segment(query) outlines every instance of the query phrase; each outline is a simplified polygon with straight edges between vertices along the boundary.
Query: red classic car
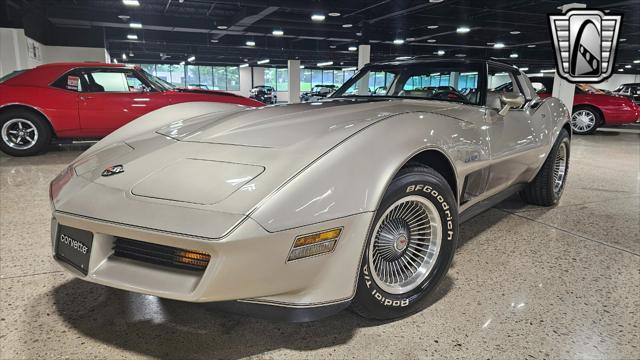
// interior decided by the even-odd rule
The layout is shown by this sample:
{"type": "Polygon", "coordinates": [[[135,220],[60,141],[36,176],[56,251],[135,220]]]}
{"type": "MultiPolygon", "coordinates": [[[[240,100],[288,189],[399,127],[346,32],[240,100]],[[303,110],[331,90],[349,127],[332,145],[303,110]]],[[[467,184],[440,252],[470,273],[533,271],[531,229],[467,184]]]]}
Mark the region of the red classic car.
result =
{"type": "MultiPolygon", "coordinates": [[[[574,97],[573,112],[571,123],[572,130],[576,134],[593,134],[598,127],[605,125],[619,125],[636,122],[640,117],[640,107],[627,97],[608,93],[597,89],[590,85],[586,84],[577,84],[574,97]]],[[[553,88],[554,77],[529,77],[532,83],[536,89],[539,96],[543,98],[550,96],[553,88]]]]}
{"type": "Polygon", "coordinates": [[[171,104],[202,101],[238,104],[251,107],[264,106],[261,102],[226,92],[197,89],[179,89],[137,67],[132,67],[120,64],[82,63],[56,63],[39,66],[29,70],[17,71],[0,79],[0,149],[8,154],[16,156],[34,155],[44,150],[53,139],[100,138],[138,117],[146,113],[171,104]]]}

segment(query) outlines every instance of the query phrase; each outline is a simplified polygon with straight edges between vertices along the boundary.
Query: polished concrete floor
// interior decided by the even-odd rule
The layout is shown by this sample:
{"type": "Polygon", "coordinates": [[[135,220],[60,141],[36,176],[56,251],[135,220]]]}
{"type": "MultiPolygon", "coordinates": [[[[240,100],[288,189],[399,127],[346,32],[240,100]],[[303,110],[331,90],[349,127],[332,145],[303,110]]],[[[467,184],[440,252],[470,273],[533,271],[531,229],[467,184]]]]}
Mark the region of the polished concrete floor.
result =
{"type": "Polygon", "coordinates": [[[48,183],[79,151],[59,151],[32,158],[0,158],[0,359],[88,358],[178,358],[182,359],[295,358],[342,359],[355,358],[588,359],[640,359],[640,135],[612,130],[574,139],[568,184],[560,205],[554,208],[532,207],[511,199],[463,225],[461,243],[452,268],[438,292],[437,300],[420,312],[405,319],[383,323],[366,321],[347,311],[321,321],[299,324],[275,322],[225,313],[206,305],[163,300],[85,283],[59,270],[50,255],[48,183]]]}

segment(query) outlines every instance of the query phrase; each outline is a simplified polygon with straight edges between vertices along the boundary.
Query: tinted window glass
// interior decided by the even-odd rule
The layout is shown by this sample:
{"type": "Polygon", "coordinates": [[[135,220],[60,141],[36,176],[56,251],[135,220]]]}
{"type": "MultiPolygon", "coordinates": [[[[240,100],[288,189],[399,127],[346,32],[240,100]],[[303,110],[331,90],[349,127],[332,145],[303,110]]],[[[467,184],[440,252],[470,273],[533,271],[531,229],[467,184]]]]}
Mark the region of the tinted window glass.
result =
{"type": "Polygon", "coordinates": [[[122,72],[110,72],[94,71],[89,74],[87,79],[89,84],[87,91],[92,92],[129,92],[129,86],[125,74],[122,72]]]}

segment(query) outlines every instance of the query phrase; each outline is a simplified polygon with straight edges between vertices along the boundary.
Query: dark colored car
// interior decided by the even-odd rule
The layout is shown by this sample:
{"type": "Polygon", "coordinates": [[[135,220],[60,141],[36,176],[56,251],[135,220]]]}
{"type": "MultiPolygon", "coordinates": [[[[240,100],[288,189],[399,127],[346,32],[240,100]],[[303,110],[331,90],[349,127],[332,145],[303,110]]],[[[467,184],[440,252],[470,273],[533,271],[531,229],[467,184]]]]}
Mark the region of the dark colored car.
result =
{"type": "Polygon", "coordinates": [[[315,85],[309,92],[305,92],[301,94],[300,99],[302,102],[315,101],[325,98],[332,93],[337,89],[337,85],[315,85]]]}
{"type": "MultiPolygon", "coordinates": [[[[576,84],[575,91],[571,126],[574,133],[579,134],[593,134],[597,128],[606,125],[621,125],[637,121],[640,117],[640,107],[629,98],[621,95],[609,94],[590,85],[586,84],[576,84]]],[[[551,96],[554,81],[554,77],[530,77],[530,80],[540,97],[545,98],[551,96]]]]}
{"type": "Polygon", "coordinates": [[[199,89],[180,89],[146,72],[140,68],[117,64],[87,63],[53,63],[39,66],[33,69],[15,72],[0,79],[0,150],[14,156],[34,155],[44,150],[52,140],[101,138],[138,117],[165,106],[187,102],[208,102],[229,103],[254,107],[265,105],[257,101],[222,91],[210,91],[199,89]]]}
{"type": "Polygon", "coordinates": [[[259,85],[254,87],[250,90],[250,98],[261,102],[267,104],[273,104],[277,103],[277,91],[271,86],[263,85],[259,85]]]}

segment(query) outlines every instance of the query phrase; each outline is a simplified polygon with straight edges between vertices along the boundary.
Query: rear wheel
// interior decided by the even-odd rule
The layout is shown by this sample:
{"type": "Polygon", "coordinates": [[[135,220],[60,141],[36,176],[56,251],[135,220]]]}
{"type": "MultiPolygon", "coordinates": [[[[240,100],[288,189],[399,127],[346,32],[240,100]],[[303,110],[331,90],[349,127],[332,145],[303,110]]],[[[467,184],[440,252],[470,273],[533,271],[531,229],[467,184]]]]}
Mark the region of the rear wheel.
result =
{"type": "Polygon", "coordinates": [[[48,125],[42,117],[31,112],[23,110],[13,110],[0,114],[0,149],[7,154],[14,156],[27,156],[34,155],[42,151],[51,142],[51,131],[48,125]]]}
{"type": "Polygon", "coordinates": [[[528,203],[541,206],[552,206],[558,202],[562,194],[565,185],[569,167],[570,147],[570,141],[568,132],[564,129],[562,129],[553,147],[541,169],[532,182],[528,184],[521,194],[523,199],[528,203]]]}
{"type": "Polygon", "coordinates": [[[585,106],[576,106],[574,110],[571,120],[571,126],[573,133],[581,135],[588,135],[593,134],[596,130],[601,125],[603,121],[602,117],[598,111],[591,107],[585,106]]]}
{"type": "Polygon", "coordinates": [[[351,306],[353,311],[366,318],[379,319],[390,319],[407,315],[419,309],[418,304],[425,301],[445,276],[451,263],[457,242],[458,234],[458,219],[456,202],[452,191],[443,177],[433,169],[415,166],[403,169],[391,183],[374,218],[373,226],[369,234],[359,276],[357,292],[351,306]]]}

